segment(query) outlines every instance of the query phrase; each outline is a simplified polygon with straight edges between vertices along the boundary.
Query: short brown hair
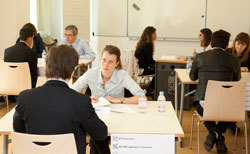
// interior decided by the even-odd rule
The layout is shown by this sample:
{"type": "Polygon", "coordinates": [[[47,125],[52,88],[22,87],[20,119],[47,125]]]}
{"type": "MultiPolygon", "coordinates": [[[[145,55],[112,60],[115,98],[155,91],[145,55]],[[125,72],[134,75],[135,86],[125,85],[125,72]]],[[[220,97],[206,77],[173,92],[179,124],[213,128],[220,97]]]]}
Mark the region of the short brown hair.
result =
{"type": "Polygon", "coordinates": [[[35,27],[32,23],[27,23],[21,28],[27,28],[27,27],[32,29],[34,33],[34,35],[37,35],[37,31],[35,27]]]}
{"type": "Polygon", "coordinates": [[[121,55],[120,50],[118,47],[111,45],[106,45],[102,52],[102,56],[104,52],[109,52],[107,53],[112,54],[116,56],[116,62],[119,62],[117,66],[118,71],[119,70],[122,69],[121,59],[121,55]]]}
{"type": "Polygon", "coordinates": [[[48,53],[46,57],[46,77],[49,78],[58,78],[67,79],[71,78],[72,72],[73,72],[76,65],[78,64],[79,56],[75,49],[70,47],[66,45],[59,45],[61,46],[52,47],[48,53]]]}

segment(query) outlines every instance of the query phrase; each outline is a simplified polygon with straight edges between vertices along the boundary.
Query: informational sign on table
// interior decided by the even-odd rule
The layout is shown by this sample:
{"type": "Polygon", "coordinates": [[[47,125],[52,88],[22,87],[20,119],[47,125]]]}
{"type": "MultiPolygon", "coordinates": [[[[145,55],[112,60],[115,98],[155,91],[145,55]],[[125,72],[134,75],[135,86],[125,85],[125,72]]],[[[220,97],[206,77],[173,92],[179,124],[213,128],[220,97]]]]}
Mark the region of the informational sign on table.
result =
{"type": "Polygon", "coordinates": [[[141,134],[111,134],[111,154],[150,154],[154,153],[161,154],[174,154],[175,152],[175,136],[170,134],[171,135],[161,135],[141,134]]]}

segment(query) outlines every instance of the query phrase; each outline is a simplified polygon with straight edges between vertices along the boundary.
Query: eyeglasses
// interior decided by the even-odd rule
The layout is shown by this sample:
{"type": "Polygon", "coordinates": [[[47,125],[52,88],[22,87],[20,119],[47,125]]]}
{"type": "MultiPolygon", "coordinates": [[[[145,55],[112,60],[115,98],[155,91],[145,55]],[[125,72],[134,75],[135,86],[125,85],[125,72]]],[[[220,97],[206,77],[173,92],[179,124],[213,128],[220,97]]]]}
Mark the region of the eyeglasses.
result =
{"type": "Polygon", "coordinates": [[[73,37],[75,35],[69,34],[64,34],[66,38],[67,37],[73,37]]]}

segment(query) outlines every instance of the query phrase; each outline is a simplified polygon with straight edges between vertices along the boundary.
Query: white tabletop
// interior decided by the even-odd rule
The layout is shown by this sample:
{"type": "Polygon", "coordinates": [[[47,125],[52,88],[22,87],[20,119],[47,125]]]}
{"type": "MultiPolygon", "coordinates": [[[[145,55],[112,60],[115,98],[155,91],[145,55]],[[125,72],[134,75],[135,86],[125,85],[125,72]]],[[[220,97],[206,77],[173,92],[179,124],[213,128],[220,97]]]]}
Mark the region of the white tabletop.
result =
{"type": "MultiPolygon", "coordinates": [[[[198,80],[194,81],[192,81],[189,77],[189,75],[190,69],[174,69],[174,70],[176,73],[180,81],[185,84],[198,84],[198,80]]],[[[250,82],[250,72],[241,72],[241,74],[242,78],[241,78],[240,82],[250,82]]]]}
{"type": "MultiPolygon", "coordinates": [[[[108,127],[109,134],[113,133],[130,134],[174,134],[178,137],[184,137],[184,133],[180,124],[177,118],[171,102],[166,102],[166,112],[162,113],[158,112],[157,107],[157,102],[148,102],[146,114],[142,114],[138,112],[138,104],[131,104],[127,106],[135,112],[129,113],[112,113],[105,115],[99,115],[100,118],[105,122],[108,127]]],[[[13,129],[13,115],[15,110],[14,108],[4,116],[4,117],[0,119],[0,134],[9,135],[13,129]]]]}
{"type": "MultiPolygon", "coordinates": [[[[94,60],[90,59],[79,59],[78,65],[87,65],[89,64],[94,60]]],[[[45,67],[45,59],[43,58],[38,58],[38,62],[37,67],[45,67]]]]}

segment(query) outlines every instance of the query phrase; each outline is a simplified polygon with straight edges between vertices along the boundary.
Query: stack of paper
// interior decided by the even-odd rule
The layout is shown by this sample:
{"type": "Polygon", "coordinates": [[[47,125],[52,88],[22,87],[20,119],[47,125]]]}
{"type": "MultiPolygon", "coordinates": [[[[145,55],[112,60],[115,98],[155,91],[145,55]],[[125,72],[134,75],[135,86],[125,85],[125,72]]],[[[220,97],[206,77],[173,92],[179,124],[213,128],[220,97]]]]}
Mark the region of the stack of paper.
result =
{"type": "Polygon", "coordinates": [[[111,104],[108,100],[103,97],[101,97],[99,98],[97,103],[92,103],[92,104],[94,108],[99,107],[109,106],[111,104]]]}

